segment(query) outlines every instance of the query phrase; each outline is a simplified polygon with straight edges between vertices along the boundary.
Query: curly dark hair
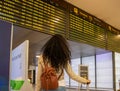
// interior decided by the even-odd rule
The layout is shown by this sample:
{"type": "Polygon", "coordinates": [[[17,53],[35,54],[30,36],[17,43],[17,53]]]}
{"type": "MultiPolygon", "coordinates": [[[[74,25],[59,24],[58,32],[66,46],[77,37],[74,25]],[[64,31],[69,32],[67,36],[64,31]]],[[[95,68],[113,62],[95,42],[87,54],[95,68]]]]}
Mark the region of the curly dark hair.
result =
{"type": "Polygon", "coordinates": [[[46,43],[42,48],[42,52],[44,64],[45,63],[47,62],[51,64],[51,66],[55,68],[58,73],[59,69],[64,68],[66,67],[68,62],[71,63],[70,56],[71,58],[71,53],[69,49],[69,46],[67,41],[62,35],[56,34],[52,36],[46,43]]]}

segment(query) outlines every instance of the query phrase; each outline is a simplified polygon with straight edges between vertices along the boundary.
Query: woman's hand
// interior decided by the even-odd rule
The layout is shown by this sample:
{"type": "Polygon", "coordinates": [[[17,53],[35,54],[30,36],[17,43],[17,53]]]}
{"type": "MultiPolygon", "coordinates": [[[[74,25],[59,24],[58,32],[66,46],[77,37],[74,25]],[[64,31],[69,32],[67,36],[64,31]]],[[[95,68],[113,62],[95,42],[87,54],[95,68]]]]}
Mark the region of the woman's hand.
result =
{"type": "Polygon", "coordinates": [[[90,84],[92,82],[89,80],[88,79],[86,84],[90,84]]]}

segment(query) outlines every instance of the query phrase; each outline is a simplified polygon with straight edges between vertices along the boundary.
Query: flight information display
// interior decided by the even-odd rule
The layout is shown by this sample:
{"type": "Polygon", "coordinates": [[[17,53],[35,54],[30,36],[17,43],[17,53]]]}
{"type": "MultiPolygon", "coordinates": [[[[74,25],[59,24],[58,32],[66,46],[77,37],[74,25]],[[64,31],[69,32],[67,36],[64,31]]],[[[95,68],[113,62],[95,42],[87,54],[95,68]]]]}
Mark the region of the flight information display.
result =
{"type": "Polygon", "coordinates": [[[65,33],[66,25],[65,27],[66,21],[66,16],[65,11],[62,10],[58,8],[55,8],[55,6],[53,6],[44,2],[40,0],[35,0],[37,1],[32,0],[26,1],[28,0],[3,0],[5,1],[0,1],[0,18],[4,20],[6,20],[15,24],[21,26],[36,30],[43,32],[54,34],[55,33],[59,33],[63,34],[65,33]]]}
{"type": "Polygon", "coordinates": [[[0,19],[11,22],[12,23],[15,25],[27,28],[33,30],[39,31],[45,33],[53,35],[54,34],[60,34],[67,38],[68,39],[75,41],[81,42],[89,44],[93,46],[99,47],[104,49],[108,49],[108,50],[120,52],[120,47],[119,49],[120,44],[120,42],[119,44],[120,39],[117,39],[117,42],[116,39],[114,37],[115,35],[120,34],[120,31],[108,24],[90,14],[68,3],[63,0],[19,0],[1,0],[0,3],[0,19]]]}

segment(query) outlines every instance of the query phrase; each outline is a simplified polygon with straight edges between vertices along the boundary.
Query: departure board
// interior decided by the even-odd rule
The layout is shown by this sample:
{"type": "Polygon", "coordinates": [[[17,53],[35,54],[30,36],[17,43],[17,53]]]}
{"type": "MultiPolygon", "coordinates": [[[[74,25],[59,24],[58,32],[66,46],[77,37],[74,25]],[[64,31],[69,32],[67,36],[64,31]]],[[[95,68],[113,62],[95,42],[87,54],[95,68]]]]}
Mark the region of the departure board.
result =
{"type": "Polygon", "coordinates": [[[102,28],[87,21],[72,14],[70,14],[70,32],[69,30],[70,38],[71,40],[75,40],[85,43],[95,46],[102,48],[105,48],[106,46],[105,33],[105,29],[102,28]]]}
{"type": "Polygon", "coordinates": [[[120,33],[120,31],[119,31],[111,26],[90,14],[68,3],[63,0],[0,0],[0,19],[13,23],[15,25],[16,25],[41,32],[53,35],[54,34],[60,34],[67,38],[67,39],[75,41],[80,42],[87,44],[109,50],[120,52],[120,47],[119,49],[120,44],[118,41],[120,41],[120,37],[119,39],[118,36],[116,41],[115,35],[120,33]]]}
{"type": "Polygon", "coordinates": [[[66,16],[65,11],[62,10],[44,2],[40,0],[28,0],[30,1],[24,0],[3,0],[5,1],[0,1],[0,18],[4,20],[6,20],[15,24],[21,26],[36,30],[43,32],[52,34],[56,33],[60,33],[64,35],[65,31],[66,20],[66,16]]]}

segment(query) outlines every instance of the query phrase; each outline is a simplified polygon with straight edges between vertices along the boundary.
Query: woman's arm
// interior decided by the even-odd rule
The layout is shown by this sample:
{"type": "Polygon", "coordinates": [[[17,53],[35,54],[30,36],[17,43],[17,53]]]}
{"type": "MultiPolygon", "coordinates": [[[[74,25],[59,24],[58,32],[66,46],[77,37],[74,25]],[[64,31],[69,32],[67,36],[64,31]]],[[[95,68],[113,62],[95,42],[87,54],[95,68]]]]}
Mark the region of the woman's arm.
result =
{"type": "Polygon", "coordinates": [[[80,83],[89,84],[90,82],[91,81],[86,79],[82,77],[81,78],[78,74],[77,76],[72,69],[71,65],[69,64],[71,63],[68,63],[66,68],[65,69],[67,73],[70,77],[71,78],[76,81],[80,83]]]}
{"type": "Polygon", "coordinates": [[[37,77],[36,81],[37,80],[35,91],[40,91],[41,87],[41,83],[40,79],[42,72],[42,65],[41,67],[42,63],[42,59],[43,61],[42,56],[40,56],[38,60],[38,66],[37,77]]]}

